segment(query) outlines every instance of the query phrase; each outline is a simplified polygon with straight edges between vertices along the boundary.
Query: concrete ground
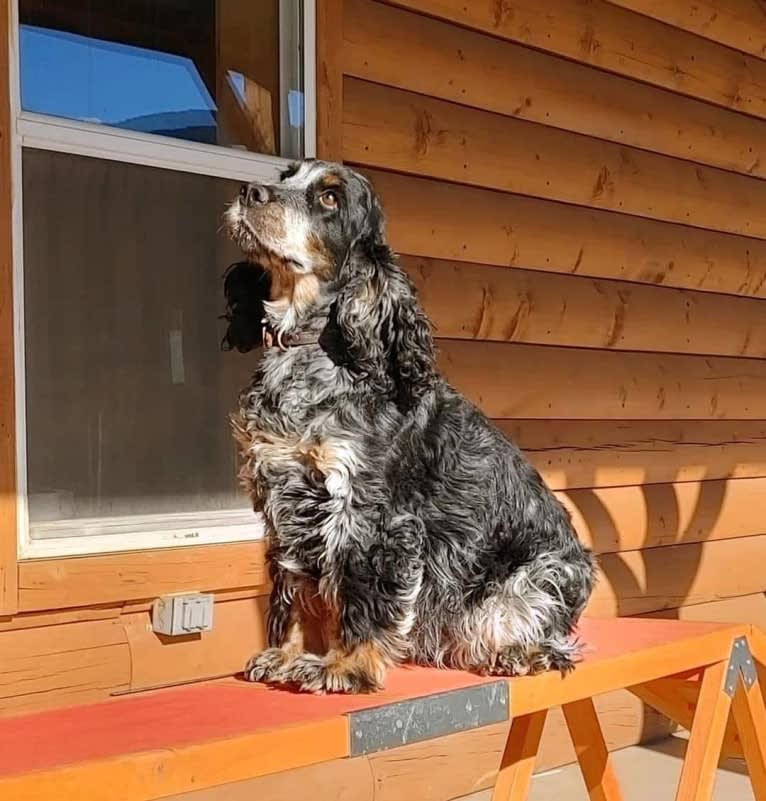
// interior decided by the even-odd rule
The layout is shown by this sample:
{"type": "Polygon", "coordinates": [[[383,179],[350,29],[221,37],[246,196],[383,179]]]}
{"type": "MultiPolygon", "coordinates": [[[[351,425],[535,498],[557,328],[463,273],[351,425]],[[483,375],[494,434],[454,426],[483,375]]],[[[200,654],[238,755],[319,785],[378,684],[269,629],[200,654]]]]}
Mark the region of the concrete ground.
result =
{"type": "MultiPolygon", "coordinates": [[[[670,801],[674,798],[685,746],[683,739],[673,738],[654,745],[631,747],[612,754],[613,765],[622,785],[624,801],[670,801]]],[[[538,775],[533,778],[529,801],[588,801],[587,793],[577,766],[567,767],[538,775]]],[[[730,760],[720,766],[712,801],[753,801],[753,796],[743,762],[737,760],[730,760]]],[[[486,791],[463,798],[459,801],[489,801],[492,792],[486,791]]]]}

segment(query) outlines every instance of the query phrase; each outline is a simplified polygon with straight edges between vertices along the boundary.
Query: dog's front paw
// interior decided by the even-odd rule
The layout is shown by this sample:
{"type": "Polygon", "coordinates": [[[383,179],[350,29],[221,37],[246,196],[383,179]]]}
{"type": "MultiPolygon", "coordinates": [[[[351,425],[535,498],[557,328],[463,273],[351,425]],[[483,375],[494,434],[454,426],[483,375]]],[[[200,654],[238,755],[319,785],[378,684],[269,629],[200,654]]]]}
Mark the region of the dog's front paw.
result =
{"type": "Polygon", "coordinates": [[[244,671],[244,676],[248,681],[257,682],[278,683],[284,681],[282,674],[289,660],[287,653],[281,648],[270,648],[253,656],[248,662],[244,671]]]}
{"type": "Polygon", "coordinates": [[[317,694],[332,693],[361,694],[374,692],[382,688],[380,683],[373,677],[363,671],[350,669],[336,662],[327,660],[310,654],[305,654],[292,662],[282,674],[282,680],[295,685],[302,691],[317,694]]]}

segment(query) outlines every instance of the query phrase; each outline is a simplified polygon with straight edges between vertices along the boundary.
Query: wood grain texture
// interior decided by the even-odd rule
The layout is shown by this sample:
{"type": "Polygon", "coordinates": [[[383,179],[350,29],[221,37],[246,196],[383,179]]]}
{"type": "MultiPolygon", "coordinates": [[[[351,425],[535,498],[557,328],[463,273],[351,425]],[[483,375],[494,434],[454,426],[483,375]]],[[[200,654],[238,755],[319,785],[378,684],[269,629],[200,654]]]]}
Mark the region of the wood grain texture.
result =
{"type": "Polygon", "coordinates": [[[763,358],[766,354],[766,301],[750,298],[727,298],[706,293],[588,278],[417,257],[404,256],[399,260],[414,282],[438,337],[543,344],[606,349],[685,353],[763,358]]]}
{"type": "Polygon", "coordinates": [[[493,801],[526,801],[528,794],[548,710],[542,709],[527,715],[513,717],[491,797],[493,801]]]}
{"type": "Polygon", "coordinates": [[[317,157],[327,160],[341,161],[343,157],[342,150],[342,62],[344,14],[343,9],[343,0],[324,0],[316,4],[316,29],[319,33],[316,38],[316,95],[317,157]]]}
{"type": "Polygon", "coordinates": [[[114,619],[119,617],[123,606],[117,603],[116,605],[98,605],[75,609],[45,611],[41,612],[24,613],[0,618],[0,632],[27,629],[37,629],[69,623],[73,623],[114,619]]]}
{"type": "Polygon", "coordinates": [[[612,769],[600,724],[592,699],[586,698],[564,706],[563,710],[575,749],[583,778],[591,801],[622,801],[623,798],[619,783],[612,769]]]}
{"type": "Polygon", "coordinates": [[[758,421],[618,421],[583,420],[578,421],[548,419],[544,420],[496,420],[495,424],[519,446],[553,489],[608,487],[766,476],[766,423],[758,421]]]}
{"type": "Polygon", "coordinates": [[[612,352],[515,344],[481,343],[450,340],[440,342],[439,363],[447,379],[492,418],[648,419],[759,419],[763,417],[766,388],[766,363],[755,360],[612,352]]]}
{"type": "Polygon", "coordinates": [[[215,787],[248,778],[339,758],[348,751],[348,721],[341,716],[323,721],[311,721],[297,727],[288,726],[209,742],[123,755],[117,758],[77,763],[55,769],[0,779],[0,794],[16,801],[59,801],[63,798],[97,798],[101,801],[146,801],[193,790],[215,787]]]}
{"type": "MultiPolygon", "coordinates": [[[[508,724],[502,724],[378,754],[371,757],[370,762],[376,782],[376,801],[399,801],[411,798],[420,801],[445,801],[487,788],[493,785],[508,731],[508,724]]],[[[625,747],[636,742],[652,740],[670,733],[671,725],[653,710],[646,708],[626,691],[619,691],[596,698],[596,705],[610,750],[625,747]]],[[[552,709],[548,715],[536,764],[536,771],[543,772],[574,761],[575,755],[560,708],[552,709]]]]}
{"type": "MultiPolygon", "coordinates": [[[[762,177],[766,176],[766,151],[762,143],[764,127],[761,121],[663,90],[414,13],[366,0],[346,0],[344,27],[344,69],[348,75],[482,109],[726,169],[762,177]]],[[[652,4],[672,16],[679,5],[660,0],[652,4]]],[[[625,5],[640,5],[642,0],[626,0],[625,5]]]]}
{"type": "Polygon", "coordinates": [[[232,675],[241,671],[249,657],[266,646],[265,621],[268,599],[265,595],[252,598],[216,603],[214,607],[214,625],[211,631],[185,637],[162,637],[152,632],[150,612],[136,612],[123,616],[120,622],[124,625],[130,650],[132,668],[130,686],[132,691],[212,678],[232,675]]]}
{"type": "Polygon", "coordinates": [[[761,58],[766,54],[766,32],[763,4],[757,0],[679,0],[669,3],[664,0],[609,0],[612,4],[653,18],[710,40],[761,58]]]}
{"type": "Polygon", "coordinates": [[[166,797],[162,801],[256,801],[284,801],[293,797],[297,787],[311,788],[311,801],[374,801],[374,787],[368,759],[360,758],[335,760],[256,779],[233,783],[205,790],[166,797]]]}
{"type": "Polygon", "coordinates": [[[766,185],[763,181],[531,123],[349,78],[344,82],[343,135],[344,159],[355,163],[585,206],[765,239],[766,223],[758,212],[766,203],[766,185]]]}
{"type": "Polygon", "coordinates": [[[722,690],[727,677],[727,659],[707,668],[703,676],[697,706],[681,772],[676,801],[707,801],[711,799],[715,778],[732,704],[732,698],[722,690]]]}
{"type": "MultiPolygon", "coordinates": [[[[508,731],[508,724],[500,724],[384,752],[368,758],[342,759],[256,779],[231,783],[217,788],[169,796],[168,801],[252,801],[283,801],[297,786],[312,787],[312,801],[386,801],[400,801],[404,798],[416,798],[420,801],[443,801],[491,786],[508,731]]],[[[654,711],[644,707],[628,691],[618,691],[596,699],[596,706],[603,724],[610,750],[665,736],[671,731],[670,725],[654,711]]],[[[573,761],[574,755],[560,710],[552,710],[548,717],[537,762],[538,770],[545,771],[573,761]]]]}
{"type": "Polygon", "coordinates": [[[264,542],[254,542],[100,555],[88,557],[52,559],[23,562],[19,568],[19,608],[26,611],[57,609],[118,601],[152,599],[164,593],[199,591],[263,586],[267,580],[264,561],[264,542]]]}
{"type": "Polygon", "coordinates": [[[743,54],[601,0],[592,0],[586,3],[569,0],[546,0],[545,14],[533,0],[511,0],[489,3],[469,3],[457,0],[392,0],[390,4],[415,10],[502,38],[517,42],[683,94],[760,117],[766,116],[766,64],[759,59],[743,54]]]}
{"type": "Polygon", "coordinates": [[[766,631],[766,595],[762,590],[753,594],[715,600],[697,605],[685,606],[675,609],[665,609],[645,614],[647,617],[671,619],[722,622],[748,623],[766,631]]]}
{"type": "Polygon", "coordinates": [[[766,553],[766,535],[738,539],[669,546],[619,554],[606,554],[599,559],[602,575],[589,604],[587,614],[593,617],[632,616],[651,612],[709,603],[716,600],[752,595],[764,590],[762,566],[766,553]]]}
{"type": "Polygon", "coordinates": [[[413,255],[501,266],[516,266],[548,272],[569,273],[729,294],[766,297],[766,243],[757,240],[502,193],[375,170],[365,170],[384,201],[391,244],[397,251],[413,255]]]}
{"type": "Polygon", "coordinates": [[[724,481],[709,481],[610,488],[582,489],[559,492],[558,496],[572,514],[573,524],[581,539],[598,553],[651,549],[683,543],[699,543],[756,536],[766,534],[766,523],[762,520],[760,511],[766,504],[766,478],[724,481]]]}
{"type": "Polygon", "coordinates": [[[11,614],[17,610],[17,555],[15,417],[13,277],[12,221],[10,86],[8,37],[9,15],[9,4],[3,4],[0,14],[0,378],[0,489],[0,615],[11,614]]]}
{"type": "Polygon", "coordinates": [[[88,621],[90,622],[0,633],[0,715],[35,711],[54,707],[69,706],[103,700],[113,692],[128,688],[130,677],[130,655],[124,629],[117,621],[88,621]]]}

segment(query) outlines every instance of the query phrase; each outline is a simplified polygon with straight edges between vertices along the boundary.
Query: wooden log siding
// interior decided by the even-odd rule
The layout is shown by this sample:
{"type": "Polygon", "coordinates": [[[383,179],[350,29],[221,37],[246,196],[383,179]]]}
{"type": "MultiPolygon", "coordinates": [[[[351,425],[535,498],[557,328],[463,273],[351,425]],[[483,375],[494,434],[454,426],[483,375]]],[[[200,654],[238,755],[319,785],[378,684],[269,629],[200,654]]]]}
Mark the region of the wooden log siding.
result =
{"type": "Polygon", "coordinates": [[[766,535],[738,539],[675,545],[630,552],[606,554],[599,558],[602,579],[597,585],[586,613],[595,616],[630,616],[744,596],[763,591],[762,567],[766,556],[766,535]]]}
{"type": "MultiPolygon", "coordinates": [[[[579,64],[489,36],[369,0],[346,0],[344,63],[347,75],[458,103],[745,174],[766,177],[766,148],[762,121],[579,64]]],[[[662,8],[671,11],[675,4],[662,1],[662,8]]]]}
{"type": "Polygon", "coordinates": [[[400,261],[414,281],[438,337],[611,349],[766,358],[766,301],[611,281],[465,263],[403,256],[400,261]]]}
{"type": "Polygon", "coordinates": [[[766,55],[766,29],[763,5],[756,0],[678,0],[610,0],[613,5],[628,9],[743,52],[762,58],[766,55]]]}
{"type": "Polygon", "coordinates": [[[480,3],[457,0],[385,0],[388,4],[420,12],[511,41],[517,42],[643,82],[766,119],[766,62],[728,48],[602,0],[590,0],[586,3],[569,0],[546,0],[543,14],[536,0],[507,0],[501,3],[480,3]]]}
{"type": "Polygon", "coordinates": [[[414,255],[503,266],[516,266],[549,272],[566,273],[745,296],[766,297],[766,241],[723,234],[682,226],[449,183],[365,169],[381,196],[386,211],[390,241],[397,251],[414,255]]]}
{"type": "Polygon", "coordinates": [[[493,418],[526,417],[530,418],[623,419],[763,419],[766,400],[766,361],[705,357],[632,353],[450,340],[440,342],[440,365],[448,380],[493,418]]]}
{"type": "Polygon", "coordinates": [[[631,421],[502,419],[494,421],[523,451],[553,489],[630,486],[709,480],[766,477],[766,423],[759,421],[725,421],[645,420],[631,421]]]}
{"type": "Polygon", "coordinates": [[[766,239],[766,182],[562,131],[537,124],[476,110],[349,78],[344,82],[344,155],[350,161],[499,190],[766,239]]]}

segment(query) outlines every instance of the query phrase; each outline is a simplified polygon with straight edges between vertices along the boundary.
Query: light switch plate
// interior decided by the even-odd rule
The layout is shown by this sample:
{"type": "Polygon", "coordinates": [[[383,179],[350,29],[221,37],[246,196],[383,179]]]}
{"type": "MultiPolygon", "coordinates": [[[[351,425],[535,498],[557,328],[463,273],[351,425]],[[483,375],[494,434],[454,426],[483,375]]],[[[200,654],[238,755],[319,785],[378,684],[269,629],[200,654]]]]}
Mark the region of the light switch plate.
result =
{"type": "Polygon", "coordinates": [[[154,632],[168,636],[182,636],[211,630],[213,625],[213,612],[214,598],[213,594],[197,593],[185,593],[162,596],[154,601],[152,612],[152,628],[154,632]]]}

